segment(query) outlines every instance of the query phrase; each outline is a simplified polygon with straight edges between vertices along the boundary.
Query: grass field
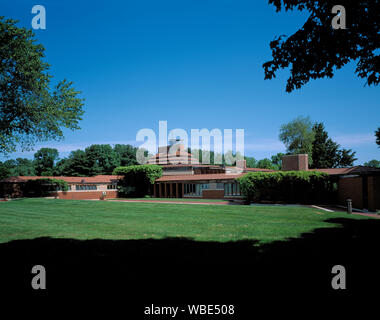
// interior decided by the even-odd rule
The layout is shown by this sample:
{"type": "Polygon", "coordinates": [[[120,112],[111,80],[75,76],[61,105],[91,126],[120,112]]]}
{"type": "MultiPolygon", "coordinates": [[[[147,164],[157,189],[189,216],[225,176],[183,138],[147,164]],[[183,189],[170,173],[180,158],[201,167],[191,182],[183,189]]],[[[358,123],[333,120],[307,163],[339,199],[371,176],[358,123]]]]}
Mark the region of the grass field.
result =
{"type": "Polygon", "coordinates": [[[115,199],[110,199],[111,201],[114,200],[138,200],[153,201],[176,202],[201,202],[228,202],[228,200],[222,199],[208,199],[198,198],[200,199],[194,198],[193,199],[187,198],[117,198],[115,199]]]}
{"type": "Polygon", "coordinates": [[[358,216],[349,215],[342,213],[330,213],[315,209],[303,207],[293,207],[267,206],[263,207],[241,206],[201,205],[146,203],[134,203],[103,201],[80,201],[45,199],[22,199],[0,203],[0,243],[18,239],[30,239],[42,237],[82,239],[161,239],[169,237],[179,237],[190,238],[197,241],[216,241],[221,242],[254,239],[263,243],[290,238],[294,238],[318,228],[337,228],[339,224],[328,222],[329,218],[348,218],[356,220],[369,218],[358,216]]]}

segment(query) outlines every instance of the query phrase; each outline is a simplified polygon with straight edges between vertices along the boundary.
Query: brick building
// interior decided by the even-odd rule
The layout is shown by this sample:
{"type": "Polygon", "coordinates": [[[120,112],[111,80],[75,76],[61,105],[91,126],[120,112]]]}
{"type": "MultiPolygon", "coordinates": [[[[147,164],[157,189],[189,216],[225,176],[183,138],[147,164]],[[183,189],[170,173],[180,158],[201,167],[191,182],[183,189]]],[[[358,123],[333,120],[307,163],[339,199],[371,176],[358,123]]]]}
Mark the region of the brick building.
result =
{"type": "Polygon", "coordinates": [[[69,190],[67,191],[54,191],[49,195],[63,199],[71,199],[75,200],[86,199],[117,198],[117,182],[119,178],[118,176],[110,175],[99,175],[92,177],[50,177],[28,176],[11,177],[1,181],[0,186],[0,194],[4,196],[5,195],[12,198],[25,196],[23,194],[23,185],[26,181],[44,178],[55,179],[59,179],[67,182],[69,190]]]}
{"type": "MultiPolygon", "coordinates": [[[[247,168],[245,160],[237,161],[237,166],[213,165],[203,165],[189,153],[185,151],[183,145],[179,144],[159,148],[158,153],[148,160],[148,164],[156,164],[163,167],[163,176],[157,179],[152,187],[152,196],[162,198],[194,198],[217,199],[243,199],[236,179],[250,172],[273,172],[273,170],[254,168],[247,168]]],[[[345,205],[347,199],[352,199],[353,207],[373,211],[380,209],[380,169],[359,166],[348,168],[314,169],[312,170],[328,173],[336,178],[338,193],[337,203],[345,205]]],[[[57,191],[51,194],[61,199],[85,199],[116,198],[118,176],[106,175],[100,175],[93,177],[44,177],[49,178],[61,179],[67,182],[69,186],[69,191],[57,191]]],[[[13,197],[22,196],[22,183],[31,179],[37,179],[42,177],[12,177],[1,181],[0,186],[0,194],[7,194],[13,197]]],[[[285,155],[282,160],[282,170],[287,171],[293,170],[300,171],[308,171],[308,154],[285,155]]]]}

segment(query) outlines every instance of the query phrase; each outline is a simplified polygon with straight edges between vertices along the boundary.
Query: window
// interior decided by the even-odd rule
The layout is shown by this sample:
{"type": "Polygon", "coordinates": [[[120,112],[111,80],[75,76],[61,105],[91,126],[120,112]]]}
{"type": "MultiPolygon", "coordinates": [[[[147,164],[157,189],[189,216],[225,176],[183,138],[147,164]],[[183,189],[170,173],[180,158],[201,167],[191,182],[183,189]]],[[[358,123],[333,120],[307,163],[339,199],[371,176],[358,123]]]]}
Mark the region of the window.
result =
{"type": "Polygon", "coordinates": [[[225,183],[224,186],[225,196],[239,196],[240,194],[240,189],[238,183],[234,182],[235,183],[225,183]]]}
{"type": "Polygon", "coordinates": [[[207,189],[209,188],[209,184],[184,184],[184,195],[191,196],[202,196],[202,193],[203,189],[207,189]]]}
{"type": "Polygon", "coordinates": [[[76,189],[77,191],[88,190],[97,190],[97,185],[76,185],[76,189]]]}
{"type": "Polygon", "coordinates": [[[110,190],[116,190],[117,188],[117,184],[110,184],[112,185],[107,185],[107,189],[110,190]]]}

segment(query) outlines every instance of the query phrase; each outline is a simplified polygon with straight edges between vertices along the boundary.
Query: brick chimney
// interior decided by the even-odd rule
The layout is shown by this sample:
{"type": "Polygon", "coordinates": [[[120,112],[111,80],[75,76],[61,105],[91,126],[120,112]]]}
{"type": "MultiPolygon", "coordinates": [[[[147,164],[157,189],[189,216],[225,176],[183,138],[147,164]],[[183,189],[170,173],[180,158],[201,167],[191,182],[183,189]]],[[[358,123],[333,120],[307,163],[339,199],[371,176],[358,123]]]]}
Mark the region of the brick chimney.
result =
{"type": "Polygon", "coordinates": [[[282,157],[282,171],[307,171],[308,169],[308,154],[297,154],[295,155],[286,155],[282,157]]]}
{"type": "Polygon", "coordinates": [[[237,160],[236,163],[236,167],[237,167],[244,170],[246,169],[246,160],[237,160]]]}

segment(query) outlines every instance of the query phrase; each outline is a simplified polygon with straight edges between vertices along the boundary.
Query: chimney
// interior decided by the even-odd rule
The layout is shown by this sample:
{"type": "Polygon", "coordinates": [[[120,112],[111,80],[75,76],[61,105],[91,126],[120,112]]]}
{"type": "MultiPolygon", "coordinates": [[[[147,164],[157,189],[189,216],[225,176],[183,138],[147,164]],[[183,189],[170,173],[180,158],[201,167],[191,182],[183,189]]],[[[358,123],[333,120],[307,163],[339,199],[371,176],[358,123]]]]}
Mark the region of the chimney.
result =
{"type": "Polygon", "coordinates": [[[282,171],[307,171],[308,169],[308,154],[297,154],[295,155],[286,155],[282,157],[282,171]]]}
{"type": "Polygon", "coordinates": [[[236,163],[236,167],[241,169],[244,170],[246,169],[246,160],[237,160],[236,163]]]}

